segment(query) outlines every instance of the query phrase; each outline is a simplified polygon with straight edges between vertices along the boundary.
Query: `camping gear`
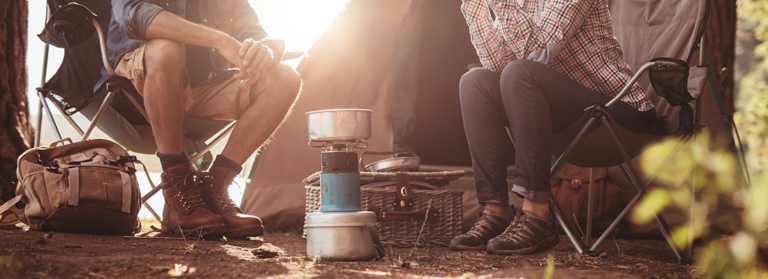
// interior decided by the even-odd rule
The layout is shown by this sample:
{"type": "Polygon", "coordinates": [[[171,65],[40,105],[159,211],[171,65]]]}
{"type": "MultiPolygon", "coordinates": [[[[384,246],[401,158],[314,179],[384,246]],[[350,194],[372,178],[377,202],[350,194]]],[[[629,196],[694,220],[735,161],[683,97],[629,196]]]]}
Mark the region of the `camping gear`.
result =
{"type": "Polygon", "coordinates": [[[17,196],[5,204],[0,209],[2,216],[12,213],[9,208],[14,205],[24,209],[24,215],[16,218],[36,230],[51,230],[67,232],[102,234],[132,234],[140,231],[140,222],[137,217],[140,205],[140,197],[134,164],[137,160],[116,143],[105,140],[91,140],[74,143],[68,138],[54,143],[49,147],[38,147],[26,151],[18,159],[17,177],[20,182],[17,188],[17,196]],[[68,140],[71,144],[56,145],[68,140]]]}
{"type": "MultiPolygon", "coordinates": [[[[64,58],[60,67],[48,82],[42,81],[42,86],[37,88],[40,105],[38,109],[34,147],[40,146],[43,112],[47,117],[56,140],[61,140],[62,136],[52,114],[49,101],[57,108],[80,136],[82,140],[87,140],[93,131],[97,127],[110,137],[132,152],[152,154],[157,151],[155,140],[143,105],[144,101],[128,79],[116,75],[108,60],[106,41],[111,15],[111,2],[99,0],[48,0],[48,7],[53,13],[39,37],[46,43],[43,61],[43,77],[46,77],[49,43],[65,49],[64,58]],[[92,120],[85,132],[70,116],[80,111],[88,120],[92,120]],[[94,91],[94,85],[100,80],[103,67],[111,76],[100,89],[94,91]]],[[[184,133],[184,151],[191,156],[190,161],[195,168],[203,169],[213,160],[209,150],[222,141],[234,129],[234,122],[209,119],[185,115],[183,127],[184,133]]],[[[163,222],[157,213],[145,203],[146,207],[158,221],[163,222]]],[[[143,202],[154,195],[159,187],[144,195],[143,202]]]]}
{"type": "Polygon", "coordinates": [[[320,255],[323,259],[344,260],[362,260],[373,259],[378,255],[377,248],[373,245],[365,245],[368,243],[374,243],[375,230],[372,234],[368,227],[376,222],[376,216],[373,212],[367,211],[357,211],[355,212],[347,212],[340,214],[336,213],[316,212],[307,215],[306,227],[307,249],[307,254],[311,256],[320,255]]]}
{"type": "Polygon", "coordinates": [[[310,141],[309,145],[314,148],[322,148],[321,156],[320,189],[321,207],[316,211],[308,212],[306,217],[307,249],[308,256],[313,257],[317,256],[342,260],[373,260],[378,254],[374,246],[375,232],[367,228],[377,220],[371,211],[362,211],[360,196],[360,174],[357,167],[357,153],[353,149],[367,147],[366,140],[371,137],[371,110],[355,109],[334,109],[308,112],[306,114],[310,141]]]}
{"type": "Polygon", "coordinates": [[[372,172],[408,171],[413,172],[419,171],[421,159],[415,156],[412,152],[405,150],[398,150],[400,151],[386,152],[379,152],[367,151],[362,154],[359,161],[360,168],[372,172]],[[393,158],[381,160],[365,165],[363,159],[367,154],[374,155],[392,155],[395,157],[393,158]]]}
{"type": "MultiPolygon", "coordinates": [[[[444,171],[440,172],[364,172],[360,174],[363,185],[361,192],[361,207],[374,212],[378,223],[375,228],[380,239],[383,244],[401,247],[412,247],[416,242],[420,231],[422,236],[421,243],[425,243],[447,246],[452,238],[461,232],[463,212],[462,198],[464,193],[462,189],[426,190],[413,188],[414,182],[425,182],[435,186],[445,186],[451,181],[464,176],[465,171],[444,171]],[[367,185],[395,181],[396,188],[368,188],[367,185]]],[[[305,212],[313,212],[319,209],[322,204],[320,197],[321,190],[318,172],[304,179],[306,195],[306,205],[305,212]]]]}
{"type": "MultiPolygon", "coordinates": [[[[679,141],[683,143],[695,135],[700,128],[699,121],[700,105],[698,99],[708,73],[700,58],[697,66],[692,58],[703,33],[709,9],[709,0],[687,0],[681,1],[663,0],[654,5],[643,2],[625,1],[613,1],[609,4],[613,20],[614,31],[626,55],[624,59],[636,73],[620,92],[610,101],[604,104],[596,104],[584,109],[585,113],[569,127],[553,137],[553,153],[561,154],[550,170],[553,178],[566,162],[584,167],[602,167],[619,165],[636,191],[635,195],[596,241],[591,243],[593,195],[589,195],[587,203],[587,225],[584,238],[564,215],[562,207],[556,198],[551,199],[554,216],[578,253],[593,253],[639,200],[645,202],[644,195],[658,173],[665,168],[667,160],[662,163],[646,183],[640,184],[640,173],[631,158],[636,157],[650,143],[672,136],[682,136],[679,141]],[[655,106],[658,117],[653,130],[641,133],[630,130],[614,121],[607,108],[618,104],[646,71],[649,72],[651,86],[644,82],[640,84],[655,106]],[[655,92],[654,88],[664,88],[665,92],[655,92]]],[[[667,223],[661,215],[653,216],[653,221],[680,262],[687,263],[690,258],[678,251],[671,238],[667,223]]],[[[595,182],[589,179],[589,192],[594,193],[595,182]]],[[[675,156],[675,150],[667,156],[675,156]]]]}
{"type": "MultiPolygon", "coordinates": [[[[558,181],[552,184],[552,194],[559,202],[563,210],[563,216],[572,221],[578,222],[579,227],[587,227],[587,210],[592,209],[592,234],[602,234],[619,213],[624,205],[619,198],[621,189],[615,184],[608,180],[608,172],[607,168],[584,168],[572,165],[566,165],[554,176],[558,181]],[[592,180],[593,188],[586,187],[592,180]],[[592,199],[592,205],[588,206],[587,201],[592,199]]],[[[618,234],[614,230],[613,235],[618,234]]]]}
{"type": "Polygon", "coordinates": [[[309,139],[314,142],[339,141],[343,142],[347,141],[366,140],[371,137],[371,110],[361,109],[333,109],[329,110],[314,111],[306,113],[307,120],[309,131],[309,139]]]}
{"type": "Polygon", "coordinates": [[[363,148],[367,146],[365,142],[371,135],[371,110],[351,109],[336,109],[306,112],[310,143],[309,146],[317,148],[323,148],[321,155],[322,165],[321,180],[323,206],[319,208],[321,212],[346,211],[360,211],[360,178],[357,166],[357,154],[353,148],[363,148]]]}

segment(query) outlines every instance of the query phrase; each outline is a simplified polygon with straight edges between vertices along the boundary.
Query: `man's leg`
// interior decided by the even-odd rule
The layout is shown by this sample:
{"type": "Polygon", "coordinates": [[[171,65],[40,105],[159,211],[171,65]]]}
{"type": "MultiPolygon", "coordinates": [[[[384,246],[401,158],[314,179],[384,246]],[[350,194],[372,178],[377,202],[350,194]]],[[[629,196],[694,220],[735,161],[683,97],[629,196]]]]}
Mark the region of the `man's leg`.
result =
{"type": "Polygon", "coordinates": [[[477,221],[470,231],[465,234],[461,234],[453,238],[450,244],[451,250],[485,250],[488,240],[501,234],[508,225],[511,214],[508,197],[506,176],[507,168],[514,155],[514,148],[506,131],[507,120],[501,100],[499,85],[499,74],[485,69],[475,69],[465,73],[460,82],[460,96],[464,126],[468,142],[474,170],[478,202],[485,206],[484,210],[479,216],[477,221]]]}
{"type": "Polygon", "coordinates": [[[184,114],[184,101],[183,94],[185,86],[185,48],[183,44],[172,40],[155,38],[147,42],[144,49],[143,57],[145,77],[143,89],[143,94],[145,106],[158,148],[163,170],[161,187],[165,198],[165,204],[163,212],[163,229],[173,234],[201,235],[222,235],[226,230],[222,218],[212,212],[198,195],[186,156],[182,152],[182,129],[184,114]]]}
{"type": "Polygon", "coordinates": [[[251,215],[243,214],[228,194],[228,189],[234,179],[242,169],[241,165],[262,145],[279,126],[294,104],[301,87],[301,80],[298,74],[290,67],[280,64],[271,68],[267,76],[267,85],[262,85],[258,82],[251,87],[251,104],[244,112],[237,122],[233,131],[222,153],[217,157],[209,171],[201,177],[198,188],[200,194],[213,211],[222,217],[227,228],[227,238],[242,238],[262,235],[264,229],[259,218],[251,215]]]}
{"type": "Polygon", "coordinates": [[[267,75],[267,84],[263,85],[259,82],[251,86],[251,96],[258,96],[252,99],[252,104],[246,110],[237,122],[224,150],[220,154],[241,166],[261,145],[265,143],[286,117],[296,100],[301,87],[301,79],[298,73],[287,65],[279,64],[271,67],[267,75]]]}
{"type": "Polygon", "coordinates": [[[177,155],[182,153],[184,106],[183,94],[185,86],[185,48],[182,43],[166,39],[155,38],[148,41],[144,54],[144,65],[146,74],[143,91],[144,103],[153,130],[159,153],[164,154],[170,154],[177,155]]]}

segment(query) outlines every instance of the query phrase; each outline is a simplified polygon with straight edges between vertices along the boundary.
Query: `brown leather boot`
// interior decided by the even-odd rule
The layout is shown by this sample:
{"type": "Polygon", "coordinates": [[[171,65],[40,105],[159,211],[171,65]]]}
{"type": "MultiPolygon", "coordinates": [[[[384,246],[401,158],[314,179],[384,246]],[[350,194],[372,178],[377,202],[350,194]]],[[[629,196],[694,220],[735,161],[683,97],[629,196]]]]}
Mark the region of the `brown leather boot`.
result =
{"type": "Polygon", "coordinates": [[[260,218],[252,215],[243,214],[241,209],[233,202],[228,193],[228,189],[234,179],[238,175],[233,170],[223,167],[212,166],[208,173],[201,173],[197,182],[198,192],[202,198],[210,207],[213,212],[220,215],[223,219],[227,229],[225,236],[229,238],[243,238],[263,235],[264,229],[260,218]]]}
{"type": "Polygon", "coordinates": [[[191,172],[189,162],[184,164],[169,168],[167,172],[163,172],[161,176],[162,182],[159,186],[162,190],[165,200],[165,205],[163,211],[163,219],[162,230],[176,236],[198,237],[199,235],[206,236],[221,236],[226,232],[226,228],[221,217],[213,213],[199,196],[195,188],[194,181],[195,172],[191,172]]]}

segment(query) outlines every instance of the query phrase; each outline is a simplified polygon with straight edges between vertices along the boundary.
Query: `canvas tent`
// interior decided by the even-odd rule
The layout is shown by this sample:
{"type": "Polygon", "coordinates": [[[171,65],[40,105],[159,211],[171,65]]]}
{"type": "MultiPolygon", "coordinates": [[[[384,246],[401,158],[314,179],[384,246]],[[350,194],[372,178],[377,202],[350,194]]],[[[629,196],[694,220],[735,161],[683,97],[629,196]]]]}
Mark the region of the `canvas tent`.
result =
{"type": "MultiPolygon", "coordinates": [[[[304,88],[292,115],[274,135],[274,139],[257,157],[242,203],[245,213],[259,215],[269,229],[297,229],[301,227],[304,214],[304,186],[300,180],[320,169],[320,150],[307,147],[307,129],[304,113],[313,110],[337,108],[364,108],[373,110],[373,137],[367,150],[383,151],[404,148],[414,150],[431,169],[472,169],[462,123],[458,94],[458,86],[461,75],[467,71],[467,65],[479,62],[470,41],[467,27],[460,10],[461,1],[427,0],[395,1],[377,0],[352,0],[312,48],[297,69],[304,79],[304,88]]],[[[710,127],[711,136],[723,135],[722,122],[710,92],[704,92],[702,123],[710,127]]],[[[466,192],[464,202],[465,227],[473,222],[472,217],[479,207],[475,201],[473,178],[471,173],[449,186],[463,188],[466,192]]],[[[652,57],[632,56],[630,48],[625,50],[625,59],[635,69],[652,57]]],[[[611,170],[611,179],[627,189],[631,188],[620,171],[611,170]]],[[[688,218],[682,214],[673,212],[666,219],[671,223],[684,222],[688,218]]],[[[636,235],[648,236],[656,228],[648,227],[635,230],[636,235]]],[[[645,89],[650,84],[646,76],[640,83],[645,89]]],[[[633,190],[627,190],[624,198],[631,198],[633,190]]],[[[630,42],[631,38],[619,38],[620,42],[630,42]]],[[[508,182],[513,178],[513,168],[508,175],[508,182]]],[[[520,203],[519,199],[512,197],[512,203],[520,203]]],[[[623,15],[613,14],[614,19],[623,15]]]]}

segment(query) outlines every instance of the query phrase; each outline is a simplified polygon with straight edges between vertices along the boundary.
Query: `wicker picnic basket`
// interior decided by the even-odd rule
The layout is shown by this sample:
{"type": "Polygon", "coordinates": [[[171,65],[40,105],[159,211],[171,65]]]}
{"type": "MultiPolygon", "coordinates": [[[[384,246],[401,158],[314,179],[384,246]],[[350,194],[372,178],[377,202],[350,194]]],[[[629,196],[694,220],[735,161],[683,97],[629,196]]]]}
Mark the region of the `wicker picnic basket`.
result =
{"type": "MultiPolygon", "coordinates": [[[[413,246],[423,225],[422,237],[418,244],[426,243],[447,246],[452,238],[460,233],[462,224],[462,198],[464,191],[459,189],[441,190],[412,189],[410,198],[412,204],[403,209],[395,204],[398,189],[388,189],[366,188],[366,184],[398,179],[398,174],[393,172],[361,172],[361,204],[363,209],[373,211],[377,214],[377,231],[383,244],[400,247],[413,246]]],[[[415,183],[419,181],[441,186],[464,175],[464,171],[447,171],[443,172],[408,172],[406,177],[415,183]]],[[[317,212],[321,204],[318,172],[304,180],[306,195],[305,213],[317,212]]]]}

